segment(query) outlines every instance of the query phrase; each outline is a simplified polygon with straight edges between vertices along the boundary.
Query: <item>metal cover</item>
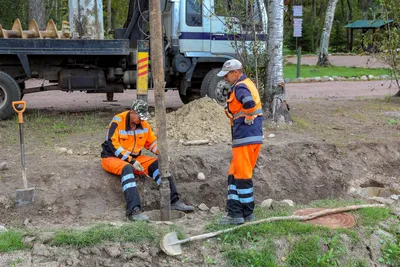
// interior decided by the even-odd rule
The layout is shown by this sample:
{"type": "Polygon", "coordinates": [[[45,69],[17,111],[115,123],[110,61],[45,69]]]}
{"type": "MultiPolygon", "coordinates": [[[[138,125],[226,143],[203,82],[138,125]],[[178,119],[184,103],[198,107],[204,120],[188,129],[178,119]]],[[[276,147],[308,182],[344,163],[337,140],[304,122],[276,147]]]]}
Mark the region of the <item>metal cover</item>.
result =
{"type": "MultiPolygon", "coordinates": [[[[337,214],[332,214],[320,217],[306,221],[303,222],[305,223],[309,223],[326,227],[333,229],[344,228],[350,228],[356,225],[356,221],[355,217],[350,214],[346,213],[335,213],[337,214]]],[[[323,208],[307,208],[305,209],[299,210],[294,213],[294,215],[302,216],[307,215],[324,210],[327,210],[323,208]]]]}

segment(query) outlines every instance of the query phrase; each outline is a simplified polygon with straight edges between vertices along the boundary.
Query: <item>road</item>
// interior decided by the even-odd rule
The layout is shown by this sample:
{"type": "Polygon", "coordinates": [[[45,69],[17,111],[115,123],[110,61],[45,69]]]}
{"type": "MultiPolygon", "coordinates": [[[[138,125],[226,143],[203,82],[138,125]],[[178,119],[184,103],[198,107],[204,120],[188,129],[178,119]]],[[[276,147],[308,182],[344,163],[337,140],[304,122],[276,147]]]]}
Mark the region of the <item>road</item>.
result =
{"type": "MultiPolygon", "coordinates": [[[[116,102],[103,102],[106,99],[105,94],[88,94],[80,92],[69,93],[57,91],[52,91],[29,94],[23,97],[26,102],[29,108],[43,110],[47,109],[52,110],[73,112],[76,111],[89,111],[101,109],[123,110],[130,107],[132,100],[136,98],[136,91],[125,90],[125,93],[115,94],[115,98],[116,102]]],[[[331,82],[309,83],[291,83],[286,85],[287,95],[287,99],[291,102],[302,101],[313,98],[346,99],[360,97],[381,97],[390,94],[392,95],[397,92],[394,85],[390,89],[391,81],[367,81],[365,82],[331,82]]],[[[180,99],[177,91],[168,91],[166,94],[166,102],[167,108],[176,109],[183,105],[180,99]]],[[[154,107],[154,102],[153,91],[149,91],[149,105],[154,107]]]]}

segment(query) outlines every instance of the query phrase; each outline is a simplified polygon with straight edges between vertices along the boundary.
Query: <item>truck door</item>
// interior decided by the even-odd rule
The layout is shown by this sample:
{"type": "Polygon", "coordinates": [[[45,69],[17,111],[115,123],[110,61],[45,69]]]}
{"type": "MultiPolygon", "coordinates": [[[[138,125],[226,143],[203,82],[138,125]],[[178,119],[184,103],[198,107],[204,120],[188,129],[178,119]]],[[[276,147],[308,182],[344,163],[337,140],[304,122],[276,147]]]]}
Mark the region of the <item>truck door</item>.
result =
{"type": "Polygon", "coordinates": [[[210,52],[210,21],[209,17],[205,15],[210,7],[209,0],[181,0],[180,11],[180,31],[179,44],[181,53],[194,52],[210,52]]]}

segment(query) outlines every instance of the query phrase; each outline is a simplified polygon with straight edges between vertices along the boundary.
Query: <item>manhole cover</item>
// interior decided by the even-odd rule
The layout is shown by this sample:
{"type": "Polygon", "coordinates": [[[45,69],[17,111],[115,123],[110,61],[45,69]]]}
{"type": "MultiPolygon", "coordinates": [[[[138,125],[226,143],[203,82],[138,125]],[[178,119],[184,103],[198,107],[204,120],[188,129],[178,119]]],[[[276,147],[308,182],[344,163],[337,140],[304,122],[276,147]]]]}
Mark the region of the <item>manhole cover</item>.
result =
{"type": "MultiPolygon", "coordinates": [[[[306,221],[303,222],[305,223],[309,223],[317,225],[323,226],[334,229],[343,228],[349,228],[353,227],[356,223],[356,219],[351,215],[347,213],[335,213],[337,214],[333,214],[327,215],[306,221]]],[[[305,209],[299,210],[294,213],[294,215],[302,216],[307,215],[324,210],[326,210],[327,209],[319,208],[309,208],[305,209]]]]}

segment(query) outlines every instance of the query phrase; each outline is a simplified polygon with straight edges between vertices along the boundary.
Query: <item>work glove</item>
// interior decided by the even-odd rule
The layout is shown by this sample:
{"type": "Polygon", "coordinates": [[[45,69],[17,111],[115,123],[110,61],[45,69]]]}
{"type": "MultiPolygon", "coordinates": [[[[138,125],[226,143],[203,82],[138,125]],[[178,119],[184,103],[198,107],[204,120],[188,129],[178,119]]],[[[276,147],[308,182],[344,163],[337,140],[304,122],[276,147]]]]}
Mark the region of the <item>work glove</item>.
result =
{"type": "Polygon", "coordinates": [[[254,117],[251,117],[253,118],[249,120],[248,121],[247,116],[244,121],[245,124],[250,125],[254,124],[254,117]]]}
{"type": "Polygon", "coordinates": [[[135,170],[141,172],[145,171],[144,170],[143,166],[141,165],[139,161],[136,160],[132,165],[135,170]]]}

